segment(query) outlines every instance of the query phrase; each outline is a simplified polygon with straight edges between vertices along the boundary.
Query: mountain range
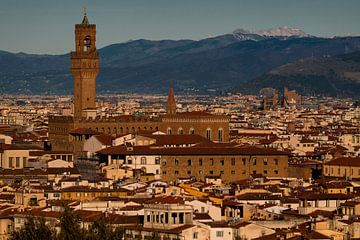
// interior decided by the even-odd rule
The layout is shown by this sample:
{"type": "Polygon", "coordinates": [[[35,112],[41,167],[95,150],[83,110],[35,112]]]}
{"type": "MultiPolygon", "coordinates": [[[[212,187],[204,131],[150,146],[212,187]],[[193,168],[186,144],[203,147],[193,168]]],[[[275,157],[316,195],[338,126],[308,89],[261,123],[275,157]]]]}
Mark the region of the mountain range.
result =
{"type": "Polygon", "coordinates": [[[255,94],[263,88],[271,87],[281,91],[285,87],[295,90],[303,95],[318,95],[342,97],[349,97],[360,98],[360,51],[331,57],[313,57],[301,59],[297,61],[280,66],[261,76],[243,84],[239,87],[243,92],[255,94]]]}
{"type": "MultiPolygon", "coordinates": [[[[295,88],[303,93],[314,94],[318,93],[334,96],[353,96],[360,95],[347,90],[358,83],[357,76],[357,67],[351,70],[344,59],[349,54],[360,51],[360,37],[345,37],[323,38],[311,36],[296,28],[283,27],[275,29],[257,31],[237,30],[232,33],[197,41],[191,40],[170,40],[152,41],[143,39],[110,45],[100,49],[100,72],[97,82],[97,92],[102,93],[122,93],[127,92],[150,93],[166,93],[170,83],[174,84],[176,92],[221,92],[225,91],[256,92],[259,88],[276,85],[272,81],[278,81],[280,75],[283,83],[295,88]],[[308,79],[311,72],[319,69],[313,65],[317,65],[322,69],[327,67],[327,62],[331,59],[342,62],[333,75],[328,72],[319,72],[314,75],[328,80],[321,80],[321,84],[317,84],[319,78],[303,81],[302,77],[308,79]],[[329,77],[335,78],[339,81],[346,81],[346,89],[342,89],[342,85],[336,85],[330,92],[319,91],[319,87],[325,84],[333,84],[329,77]],[[313,61],[302,66],[307,71],[307,75],[300,74],[297,68],[303,62],[313,61]]],[[[56,55],[41,55],[0,51],[0,93],[21,94],[71,94],[73,85],[70,69],[70,54],[56,55]]],[[[280,89],[283,84],[278,84],[280,89]]],[[[335,65],[339,63],[330,62],[335,65]]]]}

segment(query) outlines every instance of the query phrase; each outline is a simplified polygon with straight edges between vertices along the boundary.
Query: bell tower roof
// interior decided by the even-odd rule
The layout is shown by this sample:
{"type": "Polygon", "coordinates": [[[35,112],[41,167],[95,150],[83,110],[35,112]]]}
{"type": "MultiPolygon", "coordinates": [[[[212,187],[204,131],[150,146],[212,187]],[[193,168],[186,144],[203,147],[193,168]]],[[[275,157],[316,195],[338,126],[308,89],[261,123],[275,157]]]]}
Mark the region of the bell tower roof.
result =
{"type": "Polygon", "coordinates": [[[86,14],[85,14],[82,21],[82,24],[87,25],[89,24],[89,21],[86,14]]]}

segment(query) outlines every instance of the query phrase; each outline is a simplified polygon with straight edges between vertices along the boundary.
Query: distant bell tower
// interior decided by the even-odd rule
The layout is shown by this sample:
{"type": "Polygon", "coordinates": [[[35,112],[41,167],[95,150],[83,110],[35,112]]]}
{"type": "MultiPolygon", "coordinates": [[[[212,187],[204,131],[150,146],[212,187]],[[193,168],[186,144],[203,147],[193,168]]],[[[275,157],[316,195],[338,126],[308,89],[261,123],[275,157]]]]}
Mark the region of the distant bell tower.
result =
{"type": "Polygon", "coordinates": [[[176,114],[176,103],[175,99],[173,86],[171,85],[169,89],[167,101],[167,104],[166,111],[168,115],[172,115],[176,114]]]}
{"type": "Polygon", "coordinates": [[[96,49],[95,43],[96,41],[96,24],[90,24],[85,11],[84,12],[84,16],[81,24],[75,24],[75,41],[76,47],[75,51],[71,52],[71,69],[74,80],[74,117],[79,118],[93,116],[91,117],[96,117],[96,80],[99,70],[99,55],[96,49]]]}

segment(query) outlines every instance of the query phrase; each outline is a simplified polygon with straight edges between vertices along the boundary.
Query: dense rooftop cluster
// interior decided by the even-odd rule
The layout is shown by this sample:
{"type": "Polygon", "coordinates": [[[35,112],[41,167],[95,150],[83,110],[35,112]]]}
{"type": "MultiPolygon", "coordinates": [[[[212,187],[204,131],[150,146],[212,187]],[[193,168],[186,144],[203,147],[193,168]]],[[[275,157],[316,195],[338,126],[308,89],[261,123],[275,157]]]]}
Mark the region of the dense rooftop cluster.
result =
{"type": "MultiPolygon", "coordinates": [[[[358,231],[360,219],[360,109],[353,106],[349,100],[310,98],[301,106],[279,106],[265,110],[259,110],[262,100],[254,96],[229,95],[211,99],[186,96],[178,98],[178,111],[185,113],[189,110],[203,111],[214,114],[227,114],[230,118],[229,142],[215,142],[196,134],[169,134],[159,131],[140,131],[136,133],[110,134],[85,128],[71,130],[68,134],[71,143],[81,144],[83,151],[78,155],[70,151],[53,151],[48,140],[47,128],[48,114],[72,115],[68,98],[55,99],[38,97],[33,101],[23,96],[25,105],[17,105],[12,97],[3,100],[1,105],[0,148],[1,165],[0,174],[0,228],[6,238],[24,226],[29,215],[42,219],[56,230],[60,231],[59,225],[64,206],[69,207],[76,215],[83,228],[88,228],[101,217],[113,228],[121,227],[124,239],[150,239],[156,235],[160,239],[337,239],[343,240],[360,238],[358,231]]],[[[123,103],[113,103],[110,96],[98,106],[98,114],[105,117],[114,117],[118,112],[136,114],[149,114],[156,117],[165,112],[157,97],[145,96],[141,99],[129,97],[127,101],[133,103],[131,108],[124,107],[123,103]],[[149,111],[151,103],[154,107],[149,111]]]]}

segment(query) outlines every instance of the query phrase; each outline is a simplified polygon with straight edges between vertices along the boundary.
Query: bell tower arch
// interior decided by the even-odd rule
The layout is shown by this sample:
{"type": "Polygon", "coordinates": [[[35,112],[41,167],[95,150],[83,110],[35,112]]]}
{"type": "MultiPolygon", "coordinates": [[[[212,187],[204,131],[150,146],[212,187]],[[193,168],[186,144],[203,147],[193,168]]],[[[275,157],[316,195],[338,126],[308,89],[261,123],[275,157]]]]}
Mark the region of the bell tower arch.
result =
{"type": "Polygon", "coordinates": [[[90,24],[85,12],[84,16],[81,24],[75,24],[75,45],[76,43],[75,51],[71,52],[71,69],[74,80],[74,118],[80,118],[85,117],[90,112],[96,111],[96,80],[99,70],[99,55],[96,49],[96,24],[90,24]]]}

